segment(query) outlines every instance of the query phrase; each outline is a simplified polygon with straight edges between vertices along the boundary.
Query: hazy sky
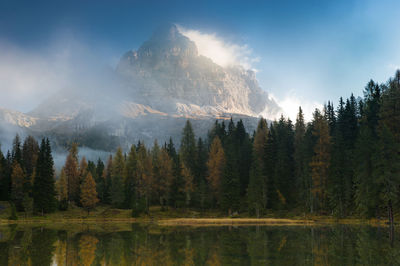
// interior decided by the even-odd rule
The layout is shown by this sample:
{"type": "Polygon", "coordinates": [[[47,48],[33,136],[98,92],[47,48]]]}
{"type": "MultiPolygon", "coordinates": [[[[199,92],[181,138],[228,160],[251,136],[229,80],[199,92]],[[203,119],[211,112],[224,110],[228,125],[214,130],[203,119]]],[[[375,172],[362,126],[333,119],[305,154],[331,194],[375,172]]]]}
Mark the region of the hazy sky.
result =
{"type": "Polygon", "coordinates": [[[332,100],[336,103],[340,96],[348,97],[352,91],[357,96],[362,95],[362,89],[370,78],[380,82],[386,81],[400,65],[400,1],[381,0],[289,1],[282,0],[272,1],[187,1],[56,1],[34,1],[0,0],[0,106],[25,111],[32,109],[44,95],[61,87],[70,86],[70,79],[80,73],[80,65],[87,67],[114,66],[122,54],[128,50],[138,48],[161,23],[172,22],[178,24],[187,35],[197,39],[203,53],[208,53],[221,63],[239,62],[249,68],[255,69],[262,88],[270,92],[292,117],[299,103],[309,112],[317,105],[332,100]]]}

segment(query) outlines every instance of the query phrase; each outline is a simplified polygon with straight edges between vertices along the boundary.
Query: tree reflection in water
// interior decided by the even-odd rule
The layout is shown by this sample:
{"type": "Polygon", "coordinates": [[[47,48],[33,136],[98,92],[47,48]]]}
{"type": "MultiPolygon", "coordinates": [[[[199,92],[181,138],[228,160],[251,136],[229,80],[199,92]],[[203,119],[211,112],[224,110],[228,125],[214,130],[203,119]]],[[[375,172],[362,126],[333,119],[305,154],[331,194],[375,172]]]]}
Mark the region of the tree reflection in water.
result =
{"type": "Polygon", "coordinates": [[[84,266],[93,265],[265,265],[269,264],[312,265],[400,265],[400,252],[399,237],[395,237],[393,246],[389,238],[388,228],[360,226],[300,227],[268,226],[264,227],[203,227],[199,228],[143,226],[136,224],[114,226],[110,228],[98,226],[71,229],[54,226],[50,227],[6,226],[0,227],[0,265],[80,265],[84,266]]]}

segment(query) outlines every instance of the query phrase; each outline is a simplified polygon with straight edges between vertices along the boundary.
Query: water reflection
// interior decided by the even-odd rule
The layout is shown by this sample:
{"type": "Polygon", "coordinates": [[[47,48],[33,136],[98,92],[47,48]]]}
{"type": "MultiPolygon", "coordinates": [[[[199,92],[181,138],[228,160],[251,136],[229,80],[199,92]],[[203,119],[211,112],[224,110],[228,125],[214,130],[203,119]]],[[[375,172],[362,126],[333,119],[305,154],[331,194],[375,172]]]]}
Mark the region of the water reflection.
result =
{"type": "Polygon", "coordinates": [[[126,224],[107,226],[92,225],[70,226],[33,227],[12,225],[0,227],[0,265],[105,265],[266,265],[270,264],[279,265],[400,265],[400,247],[397,235],[392,246],[391,245],[387,228],[360,226],[306,227],[208,227],[198,228],[143,226],[136,224],[126,224]]]}

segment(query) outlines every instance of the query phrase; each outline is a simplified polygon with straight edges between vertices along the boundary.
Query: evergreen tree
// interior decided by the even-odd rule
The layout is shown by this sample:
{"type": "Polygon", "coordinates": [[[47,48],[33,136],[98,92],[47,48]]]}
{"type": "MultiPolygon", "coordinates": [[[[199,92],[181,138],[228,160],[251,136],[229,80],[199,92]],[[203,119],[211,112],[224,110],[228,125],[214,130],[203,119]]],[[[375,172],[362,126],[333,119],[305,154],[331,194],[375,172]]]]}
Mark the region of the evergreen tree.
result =
{"type": "Polygon", "coordinates": [[[175,208],[179,207],[183,207],[185,203],[185,198],[184,189],[185,183],[182,174],[181,164],[179,156],[176,152],[172,139],[170,138],[169,142],[166,149],[170,158],[172,159],[173,163],[172,172],[173,178],[171,182],[170,194],[169,199],[170,206],[174,207],[175,208]]]}
{"type": "Polygon", "coordinates": [[[103,172],[102,176],[104,184],[104,190],[102,198],[104,203],[111,204],[111,194],[112,180],[113,160],[112,156],[110,155],[107,162],[107,165],[103,172]]]}
{"type": "Polygon", "coordinates": [[[22,166],[20,166],[24,169],[25,173],[24,186],[24,193],[28,194],[30,197],[32,194],[32,184],[33,180],[32,177],[34,173],[36,163],[38,155],[39,147],[38,143],[37,142],[32,136],[28,136],[24,141],[22,149],[22,166]]]}
{"type": "Polygon", "coordinates": [[[221,141],[217,135],[213,141],[211,145],[209,154],[209,158],[207,162],[208,173],[207,180],[213,196],[214,201],[219,205],[221,204],[221,198],[222,194],[221,183],[224,171],[226,161],[225,160],[225,156],[221,141]]]}
{"type": "Polygon", "coordinates": [[[153,174],[152,159],[144,144],[139,144],[138,149],[137,176],[138,180],[137,185],[138,198],[143,199],[145,212],[148,212],[151,201],[153,182],[154,182],[153,178],[153,174]]]}
{"type": "Polygon", "coordinates": [[[87,210],[89,215],[90,210],[94,208],[98,202],[99,200],[97,196],[96,185],[91,173],[89,172],[86,177],[82,184],[81,189],[81,203],[83,207],[87,210]]]}
{"type": "Polygon", "coordinates": [[[71,203],[71,200],[77,204],[79,204],[79,198],[80,182],[79,178],[78,159],[78,147],[76,143],[73,143],[71,147],[67,156],[66,161],[64,167],[68,185],[68,199],[71,203]]]}
{"type": "Polygon", "coordinates": [[[188,167],[187,167],[182,163],[181,167],[182,171],[182,175],[184,182],[185,203],[185,206],[188,207],[190,206],[192,200],[193,192],[195,189],[194,182],[194,178],[191,172],[188,167]]]}
{"type": "Polygon", "coordinates": [[[197,201],[202,210],[204,210],[205,206],[210,204],[209,195],[209,191],[210,193],[207,183],[207,155],[208,151],[206,146],[203,141],[202,138],[199,138],[197,143],[196,156],[196,170],[195,172],[196,178],[194,179],[199,180],[199,183],[196,195],[197,201]]]}
{"type": "Polygon", "coordinates": [[[99,158],[97,161],[96,168],[95,183],[96,181],[96,189],[98,193],[98,196],[100,200],[100,202],[104,202],[105,194],[105,180],[103,177],[104,168],[105,168],[103,161],[99,158]]]}
{"type": "Polygon", "coordinates": [[[51,212],[55,210],[56,203],[55,194],[55,185],[53,165],[53,159],[52,157],[50,143],[48,139],[42,139],[39,151],[33,188],[34,209],[42,214],[51,212]]]}
{"type": "Polygon", "coordinates": [[[378,152],[376,153],[374,169],[374,175],[377,185],[380,189],[379,194],[380,200],[386,204],[390,226],[393,227],[394,221],[393,205],[397,204],[399,199],[400,170],[400,145],[396,141],[394,136],[386,125],[383,125],[380,131],[380,141],[378,147],[378,152]]]}
{"type": "Polygon", "coordinates": [[[22,155],[21,142],[20,138],[18,134],[17,133],[13,141],[12,152],[11,154],[12,158],[12,162],[18,162],[21,166],[22,162],[22,155]]]}
{"type": "Polygon", "coordinates": [[[294,145],[294,137],[293,126],[290,120],[285,120],[282,116],[279,121],[274,125],[275,135],[274,134],[275,149],[276,155],[275,153],[274,177],[274,183],[276,191],[278,195],[279,202],[280,208],[288,208],[294,201],[295,196],[294,195],[295,184],[294,171],[294,160],[293,156],[294,150],[293,143],[294,145]]]}
{"type": "Polygon", "coordinates": [[[10,185],[10,180],[7,174],[7,161],[3,154],[1,150],[1,145],[0,148],[0,200],[8,200],[9,189],[10,185]]]}
{"type": "MultiPolygon", "coordinates": [[[[182,135],[180,150],[179,149],[180,158],[183,164],[187,167],[189,172],[192,176],[196,170],[196,161],[193,159],[196,158],[196,147],[195,134],[194,134],[192,126],[189,120],[188,119],[183,130],[182,135]]],[[[195,180],[196,184],[197,184],[197,180],[195,180]]]]}
{"type": "Polygon", "coordinates": [[[171,158],[169,156],[167,151],[163,148],[162,148],[159,154],[159,158],[158,160],[160,173],[161,171],[160,179],[156,181],[157,183],[157,192],[160,203],[162,207],[166,206],[169,201],[170,191],[173,178],[173,162],[171,158]]]}
{"type": "Polygon", "coordinates": [[[138,200],[137,193],[136,188],[137,190],[137,159],[136,146],[132,145],[129,153],[127,159],[125,166],[125,173],[124,171],[125,179],[125,206],[128,208],[133,208],[135,204],[136,204],[138,200]]]}
{"type": "Polygon", "coordinates": [[[297,189],[297,198],[299,199],[299,203],[305,210],[307,206],[308,190],[307,182],[306,181],[308,172],[306,172],[308,162],[306,152],[306,142],[305,138],[306,132],[306,127],[304,119],[304,115],[300,106],[299,111],[297,117],[295,125],[294,136],[294,168],[295,182],[297,189]]]}
{"type": "Polygon", "coordinates": [[[356,143],[355,152],[355,203],[357,212],[365,217],[372,217],[378,213],[378,208],[380,204],[378,195],[379,189],[373,176],[374,166],[374,162],[373,158],[377,152],[378,146],[376,142],[378,138],[377,128],[378,126],[381,96],[381,90],[380,86],[371,80],[364,89],[364,102],[360,110],[362,114],[361,120],[360,133],[356,143]]]}
{"type": "Polygon", "coordinates": [[[12,199],[17,209],[17,210],[22,211],[23,209],[24,189],[23,191],[24,185],[24,173],[20,165],[16,160],[13,164],[11,177],[12,183],[11,199],[12,199]]]}
{"type": "Polygon", "coordinates": [[[330,151],[331,141],[329,133],[329,126],[328,122],[317,108],[313,115],[313,135],[317,138],[316,143],[314,147],[314,155],[310,164],[311,170],[312,184],[313,204],[320,212],[326,209],[327,199],[327,182],[329,170],[330,162],[330,151]]]}
{"type": "Polygon", "coordinates": [[[122,149],[118,148],[114,158],[113,160],[113,164],[111,176],[111,202],[114,207],[122,207],[124,202],[124,178],[123,180],[124,174],[124,170],[125,166],[124,157],[122,153],[122,149]]]}
{"type": "Polygon", "coordinates": [[[262,161],[253,153],[253,161],[251,167],[250,174],[250,178],[248,188],[248,198],[249,212],[256,215],[258,219],[262,213],[265,209],[266,205],[266,201],[264,201],[263,192],[263,187],[259,184],[263,184],[264,180],[263,179],[263,174],[261,164],[262,166],[262,161]]]}

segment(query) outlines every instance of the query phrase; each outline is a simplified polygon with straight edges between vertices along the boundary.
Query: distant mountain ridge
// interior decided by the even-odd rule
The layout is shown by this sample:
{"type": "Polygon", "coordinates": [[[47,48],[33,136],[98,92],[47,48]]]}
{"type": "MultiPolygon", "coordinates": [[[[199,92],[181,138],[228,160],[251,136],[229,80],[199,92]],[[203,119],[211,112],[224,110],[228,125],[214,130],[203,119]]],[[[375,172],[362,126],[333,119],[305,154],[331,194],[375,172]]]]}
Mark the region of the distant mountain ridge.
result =
{"type": "Polygon", "coordinates": [[[0,130],[12,126],[26,133],[39,136],[48,135],[60,146],[65,146],[72,141],[76,141],[85,146],[98,149],[110,150],[120,145],[126,147],[139,140],[152,141],[156,138],[162,141],[172,137],[178,141],[185,119],[191,119],[199,134],[205,136],[215,119],[243,119],[250,129],[254,128],[261,113],[268,118],[274,118],[282,110],[259,86],[253,71],[247,70],[240,66],[224,67],[216,64],[210,59],[199,54],[195,43],[180,33],[175,24],[168,24],[156,30],[150,39],[142,44],[138,51],[129,51],[123,55],[113,75],[113,83],[101,87],[67,89],[57,93],[44,101],[32,111],[26,114],[20,112],[0,109],[0,130]]]}

